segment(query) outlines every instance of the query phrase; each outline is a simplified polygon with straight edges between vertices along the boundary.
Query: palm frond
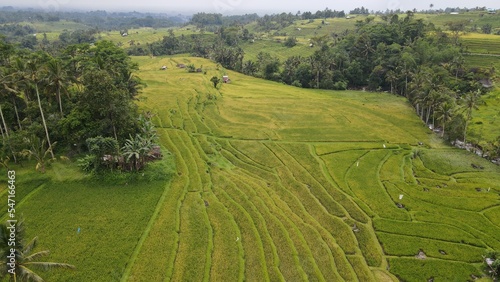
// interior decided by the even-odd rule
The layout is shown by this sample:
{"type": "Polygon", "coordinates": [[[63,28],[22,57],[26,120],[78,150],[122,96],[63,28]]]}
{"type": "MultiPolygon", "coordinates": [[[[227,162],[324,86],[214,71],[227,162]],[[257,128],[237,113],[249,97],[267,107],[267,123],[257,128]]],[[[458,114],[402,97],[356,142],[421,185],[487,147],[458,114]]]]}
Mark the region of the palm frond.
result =
{"type": "Polygon", "coordinates": [[[23,263],[25,264],[29,262],[31,262],[38,259],[42,257],[48,256],[50,253],[49,249],[44,251],[40,251],[28,256],[26,256],[25,252],[23,252],[24,260],[28,262],[23,263]]]}
{"type": "Polygon", "coordinates": [[[73,265],[65,263],[47,262],[27,262],[22,264],[25,266],[27,266],[27,265],[42,269],[47,270],[55,268],[68,269],[73,269],[77,268],[73,265]]]}
{"type": "Polygon", "coordinates": [[[22,252],[23,256],[25,256],[29,254],[36,246],[37,245],[38,237],[36,236],[25,246],[22,252]]]}
{"type": "Polygon", "coordinates": [[[45,282],[44,281],[39,275],[32,271],[28,268],[22,265],[18,265],[17,267],[16,274],[20,279],[22,281],[45,282]]]}

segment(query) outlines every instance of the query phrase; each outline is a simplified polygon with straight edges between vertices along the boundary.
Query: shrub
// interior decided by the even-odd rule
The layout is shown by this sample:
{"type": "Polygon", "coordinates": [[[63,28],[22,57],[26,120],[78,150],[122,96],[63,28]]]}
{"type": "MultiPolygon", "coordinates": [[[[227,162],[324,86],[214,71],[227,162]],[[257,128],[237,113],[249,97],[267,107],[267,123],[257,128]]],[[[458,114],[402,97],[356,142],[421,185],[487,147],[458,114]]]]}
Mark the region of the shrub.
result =
{"type": "Polygon", "coordinates": [[[289,37],[285,40],[284,45],[285,46],[291,48],[295,46],[296,46],[297,42],[296,38],[294,37],[289,37]]]}
{"type": "Polygon", "coordinates": [[[96,159],[95,155],[86,155],[86,156],[77,160],[77,166],[81,168],[84,172],[89,173],[93,171],[96,166],[96,159]]]}

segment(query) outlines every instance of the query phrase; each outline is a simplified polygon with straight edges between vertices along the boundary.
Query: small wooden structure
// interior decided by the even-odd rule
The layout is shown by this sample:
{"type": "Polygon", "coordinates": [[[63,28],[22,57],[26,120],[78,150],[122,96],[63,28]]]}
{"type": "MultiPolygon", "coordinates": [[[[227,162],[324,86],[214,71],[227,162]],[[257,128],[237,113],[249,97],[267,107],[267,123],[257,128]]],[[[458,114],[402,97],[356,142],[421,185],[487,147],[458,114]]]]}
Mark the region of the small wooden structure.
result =
{"type": "Polygon", "coordinates": [[[159,69],[161,70],[165,70],[168,68],[164,65],[159,69]]]}
{"type": "Polygon", "coordinates": [[[226,75],[224,76],[223,77],[223,83],[230,83],[231,82],[230,78],[226,75]]]}
{"type": "Polygon", "coordinates": [[[177,64],[177,67],[182,68],[186,68],[186,65],[184,64],[177,64]]]}

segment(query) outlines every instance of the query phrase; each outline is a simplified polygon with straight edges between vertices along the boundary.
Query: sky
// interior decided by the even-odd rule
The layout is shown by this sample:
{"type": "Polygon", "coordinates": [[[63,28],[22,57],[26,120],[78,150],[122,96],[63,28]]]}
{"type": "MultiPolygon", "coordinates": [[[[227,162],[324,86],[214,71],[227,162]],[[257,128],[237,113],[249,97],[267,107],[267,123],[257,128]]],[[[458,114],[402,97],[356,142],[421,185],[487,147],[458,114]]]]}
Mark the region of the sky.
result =
{"type": "Polygon", "coordinates": [[[500,8],[500,1],[496,0],[481,0],[475,1],[465,0],[442,0],[438,1],[426,0],[360,0],[338,1],[312,0],[296,0],[280,1],[258,0],[179,0],[175,1],[169,0],[59,0],[0,0],[0,6],[28,7],[49,10],[69,10],[73,9],[90,10],[125,11],[156,12],[204,12],[230,14],[253,13],[263,13],[309,11],[313,12],[323,9],[327,7],[333,10],[344,10],[346,13],[355,8],[363,6],[371,10],[380,11],[401,9],[402,10],[407,10],[415,8],[418,10],[429,8],[430,4],[433,4],[435,9],[450,7],[475,7],[500,8]]]}

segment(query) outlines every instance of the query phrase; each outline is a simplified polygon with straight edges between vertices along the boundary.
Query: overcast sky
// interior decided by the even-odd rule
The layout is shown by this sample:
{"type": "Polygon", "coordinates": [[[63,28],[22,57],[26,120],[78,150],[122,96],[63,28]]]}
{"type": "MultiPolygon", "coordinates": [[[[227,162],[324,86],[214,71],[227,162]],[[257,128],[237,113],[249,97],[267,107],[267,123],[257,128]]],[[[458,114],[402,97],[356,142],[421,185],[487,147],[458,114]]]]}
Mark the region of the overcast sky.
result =
{"type": "Polygon", "coordinates": [[[323,9],[327,7],[333,10],[344,10],[347,12],[357,7],[363,6],[371,10],[401,9],[406,10],[416,8],[419,10],[424,9],[428,9],[430,4],[434,4],[435,9],[450,7],[477,7],[500,8],[500,0],[480,0],[476,1],[464,0],[441,0],[437,1],[427,0],[359,0],[337,1],[311,0],[296,0],[280,1],[258,0],[141,0],[30,0],[0,0],[0,6],[30,7],[51,10],[61,10],[76,9],[93,10],[124,11],[130,11],[167,12],[171,11],[188,12],[214,12],[226,14],[248,13],[255,12],[259,13],[272,12],[286,12],[309,11],[313,12],[323,9]]]}

